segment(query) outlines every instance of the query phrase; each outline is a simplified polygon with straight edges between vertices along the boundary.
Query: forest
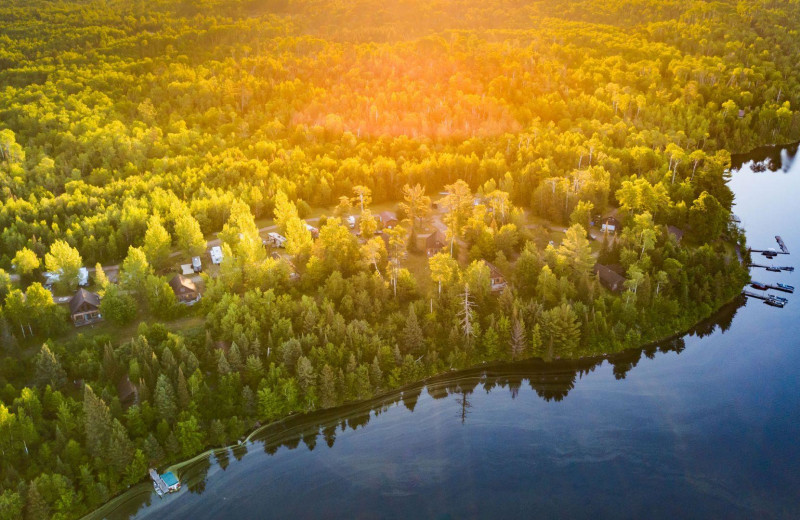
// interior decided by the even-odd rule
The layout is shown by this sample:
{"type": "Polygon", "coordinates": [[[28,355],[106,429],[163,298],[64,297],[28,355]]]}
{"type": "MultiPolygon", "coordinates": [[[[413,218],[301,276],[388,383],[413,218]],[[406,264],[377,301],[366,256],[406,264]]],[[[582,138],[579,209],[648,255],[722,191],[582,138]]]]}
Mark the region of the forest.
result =
{"type": "Polygon", "coordinates": [[[800,5],[799,1],[545,0],[405,0],[388,4],[375,0],[107,0],[6,0],[0,11],[0,519],[79,518],[146,477],[148,467],[165,467],[210,448],[230,445],[258,426],[289,416],[369,398],[445,372],[491,362],[604,356],[686,331],[737,296],[749,277],[736,252],[747,253],[743,233],[731,219],[733,195],[727,185],[731,154],[800,139],[800,5]],[[99,297],[102,325],[74,328],[66,301],[81,285],[82,267],[89,271],[88,290],[99,297]],[[182,305],[171,284],[179,265],[197,255],[207,267],[196,279],[203,295],[194,305],[182,305]],[[284,248],[263,247],[267,229],[285,236],[284,248]],[[218,245],[224,260],[213,266],[206,251],[218,245]]]}

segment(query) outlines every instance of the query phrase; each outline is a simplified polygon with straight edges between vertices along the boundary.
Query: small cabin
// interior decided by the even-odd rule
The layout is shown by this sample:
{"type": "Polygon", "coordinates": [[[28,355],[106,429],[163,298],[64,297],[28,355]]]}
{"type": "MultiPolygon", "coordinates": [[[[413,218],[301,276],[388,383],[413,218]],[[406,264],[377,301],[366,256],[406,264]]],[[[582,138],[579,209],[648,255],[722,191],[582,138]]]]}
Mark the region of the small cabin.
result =
{"type": "Polygon", "coordinates": [[[102,320],[102,316],[100,312],[100,296],[81,287],[69,301],[70,314],[73,322],[76,327],[95,323],[102,320]]]}
{"type": "Polygon", "coordinates": [[[672,225],[668,225],[667,228],[668,233],[676,239],[677,243],[681,242],[684,235],[684,231],[677,227],[672,225]]]}
{"type": "Polygon", "coordinates": [[[611,215],[611,216],[604,217],[601,221],[601,230],[605,232],[615,233],[621,229],[621,224],[619,220],[615,216],[611,215]]]}
{"type": "Polygon", "coordinates": [[[383,228],[391,229],[395,227],[399,222],[397,216],[394,212],[388,211],[384,211],[379,213],[378,217],[381,222],[383,228]]]}
{"type": "Polygon", "coordinates": [[[212,264],[217,265],[221,264],[223,259],[223,254],[222,250],[220,246],[215,246],[211,248],[210,253],[212,264]]]}
{"type": "Polygon", "coordinates": [[[190,279],[180,274],[176,274],[170,281],[169,283],[180,303],[187,304],[195,303],[201,297],[194,282],[190,279]]]}
{"type": "Polygon", "coordinates": [[[486,265],[489,267],[490,273],[491,292],[497,292],[502,291],[507,285],[506,279],[496,266],[486,261],[486,265]]]}
{"type": "Polygon", "coordinates": [[[441,231],[437,230],[432,232],[417,234],[415,241],[416,248],[420,251],[424,251],[427,256],[431,256],[442,250],[445,245],[445,236],[441,231]]]}
{"type": "Polygon", "coordinates": [[[601,284],[609,290],[615,292],[621,292],[624,288],[625,278],[607,266],[598,263],[594,265],[593,272],[598,278],[601,284]]]}

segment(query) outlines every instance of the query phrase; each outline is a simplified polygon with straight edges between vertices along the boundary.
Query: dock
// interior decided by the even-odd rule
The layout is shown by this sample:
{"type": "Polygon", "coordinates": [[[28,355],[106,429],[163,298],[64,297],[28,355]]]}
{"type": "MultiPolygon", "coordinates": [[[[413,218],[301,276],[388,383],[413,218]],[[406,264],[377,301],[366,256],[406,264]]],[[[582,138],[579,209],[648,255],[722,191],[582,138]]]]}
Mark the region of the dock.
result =
{"type": "Polygon", "coordinates": [[[770,289],[790,293],[794,293],[794,286],[778,283],[780,284],[769,284],[755,281],[751,281],[749,285],[755,289],[764,291],[770,289]]]}
{"type": "Polygon", "coordinates": [[[742,294],[748,297],[758,299],[764,301],[765,304],[776,307],[783,308],[787,302],[786,298],[777,297],[773,295],[761,294],[746,290],[742,290],[742,294]]]}
{"type": "Polygon", "coordinates": [[[149,474],[154,483],[155,490],[161,497],[169,492],[169,487],[154,468],[149,469],[149,474]]]}
{"type": "Polygon", "coordinates": [[[790,253],[781,236],[775,236],[775,239],[779,247],[779,250],[771,249],[757,249],[749,248],[749,251],[763,254],[764,256],[773,257],[781,254],[785,255],[789,255],[790,253]]]}
{"type": "Polygon", "coordinates": [[[790,266],[773,266],[758,264],[750,263],[752,264],[748,264],[748,267],[763,268],[775,272],[783,271],[792,272],[794,271],[794,267],[790,266]]]}

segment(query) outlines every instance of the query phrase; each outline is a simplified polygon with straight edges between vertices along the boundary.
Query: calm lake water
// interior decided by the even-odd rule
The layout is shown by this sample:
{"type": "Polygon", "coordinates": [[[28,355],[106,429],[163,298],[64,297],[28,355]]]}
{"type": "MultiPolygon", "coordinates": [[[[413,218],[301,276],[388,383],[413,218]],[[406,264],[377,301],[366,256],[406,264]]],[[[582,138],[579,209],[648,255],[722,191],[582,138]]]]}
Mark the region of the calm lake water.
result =
{"type": "MultiPolygon", "coordinates": [[[[771,308],[758,300],[736,301],[691,334],[671,342],[602,359],[548,365],[533,362],[483,371],[468,371],[393,398],[291,420],[239,448],[203,458],[180,471],[184,490],[159,500],[148,483],[138,486],[101,512],[111,518],[171,519],[310,518],[683,518],[800,518],[800,322],[800,300],[787,294],[790,302],[784,309],[771,308]]],[[[735,213],[742,219],[752,248],[776,247],[774,235],[782,235],[790,251],[800,254],[800,220],[796,211],[800,198],[800,161],[790,165],[797,147],[768,149],[735,160],[731,185],[736,195],[735,213]]],[[[798,286],[798,275],[754,269],[753,278],[765,282],[783,282],[798,286]]],[[[793,256],[778,256],[774,265],[793,265],[793,256]]],[[[754,262],[771,263],[754,253],[754,262]]]]}

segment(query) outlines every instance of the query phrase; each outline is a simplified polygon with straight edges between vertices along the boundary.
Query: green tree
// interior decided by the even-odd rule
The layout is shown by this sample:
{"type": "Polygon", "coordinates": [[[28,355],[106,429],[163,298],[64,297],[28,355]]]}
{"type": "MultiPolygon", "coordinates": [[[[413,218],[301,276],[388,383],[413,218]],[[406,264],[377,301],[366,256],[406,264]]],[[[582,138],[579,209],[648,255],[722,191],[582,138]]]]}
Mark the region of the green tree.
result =
{"type": "Polygon", "coordinates": [[[33,272],[39,268],[41,264],[40,260],[34,252],[27,248],[23,248],[16,253],[12,261],[15,271],[22,276],[30,276],[33,272]]]}
{"type": "Polygon", "coordinates": [[[160,217],[156,215],[152,215],[148,222],[148,227],[145,234],[143,250],[149,263],[157,269],[161,269],[165,267],[169,259],[171,248],[171,237],[163,225],[160,217]]]}
{"type": "Polygon", "coordinates": [[[60,363],[49,347],[45,343],[37,356],[36,367],[36,374],[35,378],[36,384],[43,387],[49,385],[54,389],[60,389],[66,382],[66,374],[60,363]]]}
{"type": "Polygon", "coordinates": [[[198,256],[204,253],[206,249],[206,242],[200,226],[198,222],[192,215],[183,213],[175,220],[174,232],[177,249],[182,251],[188,256],[198,256]]]}
{"type": "Polygon", "coordinates": [[[78,250],[72,247],[66,242],[62,240],[56,240],[51,246],[50,251],[45,257],[45,264],[48,271],[52,272],[59,273],[58,285],[73,290],[77,287],[78,283],[79,272],[83,262],[78,250]]]}

